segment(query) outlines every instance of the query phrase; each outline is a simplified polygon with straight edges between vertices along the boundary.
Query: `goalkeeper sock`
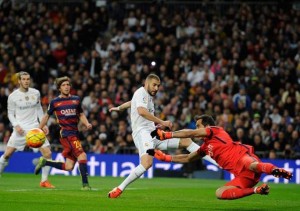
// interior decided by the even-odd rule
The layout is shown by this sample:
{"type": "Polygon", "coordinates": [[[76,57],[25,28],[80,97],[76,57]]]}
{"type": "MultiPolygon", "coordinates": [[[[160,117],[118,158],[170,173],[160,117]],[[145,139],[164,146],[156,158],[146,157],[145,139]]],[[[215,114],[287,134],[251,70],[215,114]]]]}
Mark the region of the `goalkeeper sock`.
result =
{"type": "Polygon", "coordinates": [[[256,171],[259,173],[265,173],[270,175],[271,173],[272,175],[272,170],[277,167],[270,163],[263,163],[261,162],[257,164],[256,171]]]}
{"type": "Polygon", "coordinates": [[[233,189],[228,189],[223,192],[221,198],[218,199],[222,199],[231,200],[241,198],[246,196],[254,194],[254,188],[247,188],[243,189],[237,188],[231,188],[233,189]]]}
{"type": "Polygon", "coordinates": [[[47,181],[48,180],[48,176],[50,171],[50,166],[44,166],[42,169],[42,177],[41,182],[47,181]]]}
{"type": "Polygon", "coordinates": [[[200,146],[193,142],[191,142],[191,144],[186,148],[188,152],[189,150],[190,154],[192,152],[194,152],[198,150],[200,146]]]}
{"type": "Polygon", "coordinates": [[[140,177],[146,170],[143,165],[140,164],[132,171],[131,172],[127,178],[123,181],[119,187],[122,191],[130,184],[140,177]]]}
{"type": "Polygon", "coordinates": [[[54,161],[46,160],[45,166],[50,166],[56,168],[56,169],[65,170],[65,163],[59,162],[54,161]]]}
{"type": "Polygon", "coordinates": [[[87,164],[87,160],[82,160],[78,161],[79,163],[79,168],[82,179],[82,183],[84,184],[88,184],[88,177],[87,164]]]}

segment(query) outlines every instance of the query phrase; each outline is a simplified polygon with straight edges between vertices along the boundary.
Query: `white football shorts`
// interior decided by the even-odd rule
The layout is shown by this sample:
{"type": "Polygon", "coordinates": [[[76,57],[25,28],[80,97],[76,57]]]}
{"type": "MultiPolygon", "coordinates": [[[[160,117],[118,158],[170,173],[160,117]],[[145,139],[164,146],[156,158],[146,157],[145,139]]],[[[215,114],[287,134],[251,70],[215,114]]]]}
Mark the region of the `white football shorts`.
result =
{"type": "Polygon", "coordinates": [[[180,139],[178,138],[174,138],[161,141],[156,138],[157,137],[152,138],[150,134],[152,131],[152,129],[148,130],[146,129],[142,129],[136,133],[133,137],[134,142],[139,152],[139,154],[140,158],[143,154],[145,154],[148,149],[157,149],[161,150],[174,149],[178,149],[180,139]]]}
{"type": "MultiPolygon", "coordinates": [[[[23,151],[26,145],[25,135],[26,135],[29,130],[30,129],[39,127],[37,126],[39,125],[35,125],[35,127],[30,127],[29,129],[23,128],[22,128],[25,132],[21,135],[14,129],[8,141],[7,146],[11,147],[16,148],[17,151],[23,151]]],[[[50,146],[50,144],[48,140],[46,139],[45,143],[40,147],[42,148],[50,146]]]]}

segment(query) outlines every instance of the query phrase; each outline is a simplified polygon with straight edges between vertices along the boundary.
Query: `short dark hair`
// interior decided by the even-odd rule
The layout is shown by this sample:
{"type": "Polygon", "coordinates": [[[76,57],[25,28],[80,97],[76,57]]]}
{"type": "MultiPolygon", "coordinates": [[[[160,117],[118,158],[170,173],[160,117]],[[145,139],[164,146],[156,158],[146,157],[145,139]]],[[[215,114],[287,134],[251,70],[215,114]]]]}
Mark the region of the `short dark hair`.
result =
{"type": "Polygon", "coordinates": [[[156,80],[160,81],[160,80],[159,76],[153,73],[152,73],[148,75],[146,79],[147,81],[152,79],[156,79],[156,80]]]}
{"type": "Polygon", "coordinates": [[[57,89],[59,89],[62,83],[66,81],[69,81],[70,83],[70,78],[66,76],[58,78],[55,80],[55,82],[57,89]]]}
{"type": "Polygon", "coordinates": [[[202,124],[206,127],[207,126],[214,126],[216,125],[215,121],[212,116],[204,114],[205,115],[196,115],[194,118],[195,121],[198,121],[200,119],[202,120],[202,124]]]}

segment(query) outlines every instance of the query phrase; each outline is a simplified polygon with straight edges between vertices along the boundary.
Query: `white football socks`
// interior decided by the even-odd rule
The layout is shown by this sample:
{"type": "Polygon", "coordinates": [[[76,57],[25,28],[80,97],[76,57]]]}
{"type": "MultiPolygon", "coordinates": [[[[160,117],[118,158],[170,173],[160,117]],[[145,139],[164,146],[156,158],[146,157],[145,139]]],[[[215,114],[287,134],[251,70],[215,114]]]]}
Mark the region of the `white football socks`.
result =
{"type": "Polygon", "coordinates": [[[5,168],[8,164],[8,159],[4,159],[4,155],[3,154],[0,158],[0,174],[2,174],[5,168]]]}
{"type": "Polygon", "coordinates": [[[50,172],[50,168],[52,167],[49,166],[44,166],[42,169],[41,183],[42,182],[47,181],[48,180],[48,176],[50,172]]]}
{"type": "Polygon", "coordinates": [[[127,186],[139,178],[146,170],[140,163],[128,176],[118,187],[123,191],[127,186]]]}

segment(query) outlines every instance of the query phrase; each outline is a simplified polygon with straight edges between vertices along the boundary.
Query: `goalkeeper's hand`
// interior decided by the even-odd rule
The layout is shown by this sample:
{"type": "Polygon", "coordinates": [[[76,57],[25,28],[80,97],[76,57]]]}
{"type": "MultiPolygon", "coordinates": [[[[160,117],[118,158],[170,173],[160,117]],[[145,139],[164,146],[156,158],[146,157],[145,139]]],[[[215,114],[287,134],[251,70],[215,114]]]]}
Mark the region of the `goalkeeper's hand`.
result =
{"type": "Polygon", "coordinates": [[[152,138],[155,137],[160,140],[162,140],[169,139],[173,137],[173,133],[168,131],[169,132],[160,129],[158,128],[153,131],[151,133],[152,138]]]}
{"type": "Polygon", "coordinates": [[[148,149],[147,152],[149,155],[153,156],[157,159],[161,161],[170,162],[172,161],[172,159],[171,155],[166,154],[159,150],[155,149],[148,149]]]}

